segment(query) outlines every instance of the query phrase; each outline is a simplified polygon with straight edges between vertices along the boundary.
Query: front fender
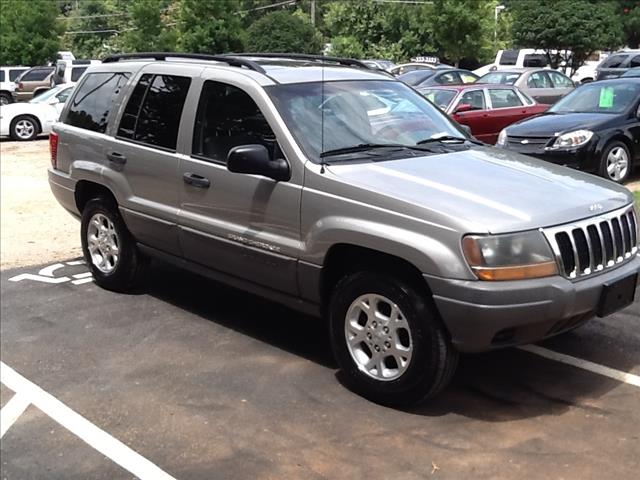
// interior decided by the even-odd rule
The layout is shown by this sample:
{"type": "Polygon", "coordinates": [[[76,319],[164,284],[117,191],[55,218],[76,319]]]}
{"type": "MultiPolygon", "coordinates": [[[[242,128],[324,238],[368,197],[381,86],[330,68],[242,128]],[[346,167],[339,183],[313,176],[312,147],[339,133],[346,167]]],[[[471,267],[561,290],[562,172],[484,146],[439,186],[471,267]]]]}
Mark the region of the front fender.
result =
{"type": "Polygon", "coordinates": [[[324,264],[326,254],[334,244],[347,244],[363,247],[401,258],[411,263],[421,272],[436,276],[461,279],[475,279],[464,260],[461,249],[461,239],[459,233],[452,230],[438,230],[439,240],[427,234],[357,218],[332,216],[323,218],[311,226],[305,238],[305,260],[316,265],[324,264]]]}

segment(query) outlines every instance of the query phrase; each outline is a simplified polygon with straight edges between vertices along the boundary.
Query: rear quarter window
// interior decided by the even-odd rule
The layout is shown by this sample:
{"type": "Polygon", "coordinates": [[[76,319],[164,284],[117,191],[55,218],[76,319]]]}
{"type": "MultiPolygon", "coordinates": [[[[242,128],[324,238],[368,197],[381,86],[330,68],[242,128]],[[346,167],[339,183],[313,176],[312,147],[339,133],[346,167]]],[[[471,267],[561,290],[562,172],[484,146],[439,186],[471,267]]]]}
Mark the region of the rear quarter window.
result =
{"type": "Polygon", "coordinates": [[[106,132],[108,117],[118,96],[131,74],[122,72],[88,73],[71,101],[64,123],[77,127],[101,133],[106,132]]]}
{"type": "Polygon", "coordinates": [[[87,67],[73,67],[71,73],[71,82],[77,82],[84,72],[86,71],[87,67]]]}

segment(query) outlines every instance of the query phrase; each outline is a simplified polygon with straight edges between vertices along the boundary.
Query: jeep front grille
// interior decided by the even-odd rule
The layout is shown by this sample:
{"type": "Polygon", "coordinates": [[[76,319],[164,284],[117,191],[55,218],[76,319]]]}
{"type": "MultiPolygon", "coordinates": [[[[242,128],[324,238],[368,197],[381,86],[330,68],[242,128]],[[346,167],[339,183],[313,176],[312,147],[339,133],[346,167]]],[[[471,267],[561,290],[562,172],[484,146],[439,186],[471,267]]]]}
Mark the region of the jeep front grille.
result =
{"type": "Polygon", "coordinates": [[[559,265],[560,273],[571,279],[583,277],[617,266],[638,253],[638,238],[637,219],[632,205],[622,209],[567,225],[542,229],[553,250],[559,265]]]}

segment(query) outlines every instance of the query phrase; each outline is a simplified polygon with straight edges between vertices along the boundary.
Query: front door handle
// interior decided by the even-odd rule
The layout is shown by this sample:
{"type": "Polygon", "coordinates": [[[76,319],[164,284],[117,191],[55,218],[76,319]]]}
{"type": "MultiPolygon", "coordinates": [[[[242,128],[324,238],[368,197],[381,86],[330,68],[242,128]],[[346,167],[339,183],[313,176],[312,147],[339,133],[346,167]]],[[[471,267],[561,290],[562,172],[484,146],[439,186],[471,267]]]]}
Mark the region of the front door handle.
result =
{"type": "Polygon", "coordinates": [[[108,160],[116,164],[123,165],[126,163],[127,159],[124,155],[114,151],[107,154],[107,156],[108,160]]]}
{"type": "Polygon", "coordinates": [[[188,173],[184,173],[183,178],[184,182],[195,187],[202,188],[209,188],[211,182],[207,178],[194,173],[188,173]]]}

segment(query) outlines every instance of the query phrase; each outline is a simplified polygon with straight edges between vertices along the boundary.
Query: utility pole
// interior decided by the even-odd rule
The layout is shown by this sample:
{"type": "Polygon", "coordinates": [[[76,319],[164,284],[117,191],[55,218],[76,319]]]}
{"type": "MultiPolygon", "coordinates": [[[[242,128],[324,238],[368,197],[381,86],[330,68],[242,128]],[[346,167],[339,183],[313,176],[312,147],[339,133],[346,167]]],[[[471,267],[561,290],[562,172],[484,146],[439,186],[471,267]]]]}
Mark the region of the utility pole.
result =
{"type": "Polygon", "coordinates": [[[312,26],[314,26],[315,28],[316,22],[316,0],[311,0],[310,9],[310,13],[312,26]]]}

